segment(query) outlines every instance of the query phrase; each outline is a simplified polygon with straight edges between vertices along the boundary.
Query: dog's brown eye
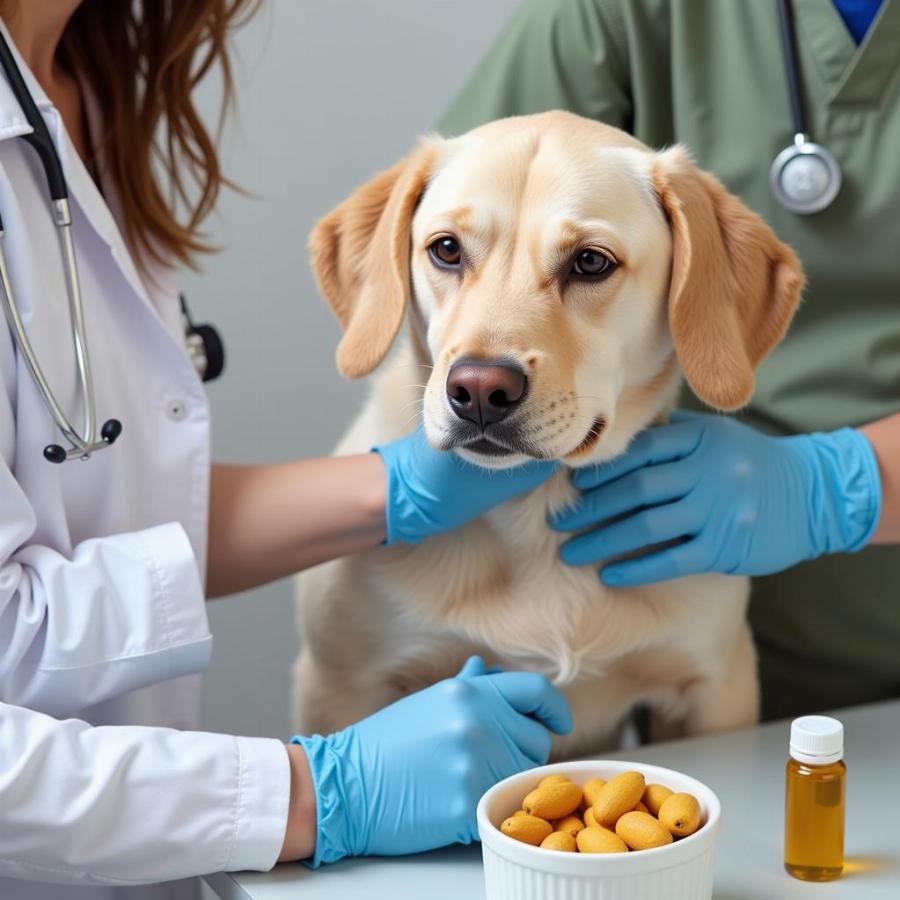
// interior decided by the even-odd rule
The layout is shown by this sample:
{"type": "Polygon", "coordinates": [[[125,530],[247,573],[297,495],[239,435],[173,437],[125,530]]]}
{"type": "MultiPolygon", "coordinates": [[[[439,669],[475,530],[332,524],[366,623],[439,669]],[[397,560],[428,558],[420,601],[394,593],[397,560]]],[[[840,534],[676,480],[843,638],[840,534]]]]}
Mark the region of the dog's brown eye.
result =
{"type": "Polygon", "coordinates": [[[610,274],[615,269],[615,263],[606,255],[598,250],[586,249],[578,253],[573,264],[572,273],[577,276],[587,278],[596,278],[610,274]]]}
{"type": "Polygon", "coordinates": [[[445,268],[455,268],[459,267],[461,260],[461,249],[458,241],[454,238],[450,236],[443,236],[432,243],[429,247],[429,252],[434,262],[439,266],[445,268]]]}

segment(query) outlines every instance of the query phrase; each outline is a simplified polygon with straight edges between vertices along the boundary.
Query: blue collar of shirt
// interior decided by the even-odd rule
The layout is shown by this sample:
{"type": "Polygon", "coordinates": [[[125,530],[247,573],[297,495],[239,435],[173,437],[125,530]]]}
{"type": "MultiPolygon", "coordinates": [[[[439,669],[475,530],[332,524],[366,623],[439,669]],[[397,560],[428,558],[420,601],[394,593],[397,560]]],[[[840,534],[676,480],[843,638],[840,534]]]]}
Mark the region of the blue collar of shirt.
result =
{"type": "Polygon", "coordinates": [[[875,18],[882,4],[882,0],[832,0],[835,6],[840,14],[848,29],[857,44],[861,44],[868,30],[875,18]]]}

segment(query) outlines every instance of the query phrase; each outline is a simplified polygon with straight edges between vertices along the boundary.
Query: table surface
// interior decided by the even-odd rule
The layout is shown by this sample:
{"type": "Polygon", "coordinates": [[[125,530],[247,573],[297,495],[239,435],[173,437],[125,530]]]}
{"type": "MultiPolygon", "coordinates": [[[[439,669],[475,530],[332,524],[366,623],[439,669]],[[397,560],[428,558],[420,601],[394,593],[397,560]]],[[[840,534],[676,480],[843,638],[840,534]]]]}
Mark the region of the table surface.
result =
{"type": "MultiPolygon", "coordinates": [[[[785,874],[782,864],[784,773],[789,733],[789,722],[770,723],[754,729],[647,746],[618,753],[604,754],[604,758],[621,758],[678,769],[703,781],[717,793],[723,805],[722,829],[717,851],[714,900],[898,900],[900,896],[900,778],[896,772],[900,742],[900,700],[834,712],[845,725],[845,760],[848,766],[845,876],[835,882],[816,884],[799,882],[785,874]]],[[[282,865],[267,873],[237,873],[212,875],[206,880],[222,900],[355,900],[421,900],[479,900],[485,896],[479,844],[408,857],[347,860],[312,872],[299,865],[282,865]]]]}

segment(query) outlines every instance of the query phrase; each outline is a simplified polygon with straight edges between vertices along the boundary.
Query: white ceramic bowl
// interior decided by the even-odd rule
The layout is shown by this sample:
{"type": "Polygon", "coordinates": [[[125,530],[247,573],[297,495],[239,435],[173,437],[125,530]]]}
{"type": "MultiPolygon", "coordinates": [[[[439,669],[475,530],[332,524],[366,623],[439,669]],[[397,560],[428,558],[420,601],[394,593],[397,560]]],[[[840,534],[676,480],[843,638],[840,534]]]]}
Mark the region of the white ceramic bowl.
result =
{"type": "Polygon", "coordinates": [[[675,771],[641,763],[599,760],[552,764],[512,776],[494,786],[481,798],[477,810],[478,829],[482,843],[487,900],[708,900],[712,897],[714,853],[720,822],[720,804],[714,792],[699,781],[675,771]],[[562,773],[581,784],[593,777],[609,779],[622,772],[633,770],[643,773],[648,783],[661,783],[676,792],[690,792],[700,801],[704,824],[695,834],[662,847],[624,854],[578,854],[537,848],[507,837],[498,829],[502,821],[519,809],[523,799],[545,776],[562,773]]]}

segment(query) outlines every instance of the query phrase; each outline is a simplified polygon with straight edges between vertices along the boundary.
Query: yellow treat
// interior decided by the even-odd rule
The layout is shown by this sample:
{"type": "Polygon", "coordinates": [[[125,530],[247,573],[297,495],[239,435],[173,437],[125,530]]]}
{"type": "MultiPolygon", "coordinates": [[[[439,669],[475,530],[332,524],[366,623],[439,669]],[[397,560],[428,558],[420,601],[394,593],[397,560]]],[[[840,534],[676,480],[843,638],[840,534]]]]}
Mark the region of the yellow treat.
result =
{"type": "Polygon", "coordinates": [[[520,809],[513,813],[513,817],[516,817],[528,815],[524,810],[520,809]]]}
{"type": "Polygon", "coordinates": [[[534,846],[540,845],[545,838],[551,834],[553,830],[549,822],[531,815],[513,816],[504,820],[501,826],[501,831],[509,837],[534,846]]]}
{"type": "MultiPolygon", "coordinates": [[[[620,816],[632,810],[641,799],[645,786],[644,777],[640,772],[629,771],[621,774],[609,781],[598,792],[593,807],[594,818],[597,824],[609,828],[613,827],[620,816]]],[[[524,808],[528,809],[527,804],[523,804],[524,808]]]]}
{"type": "Polygon", "coordinates": [[[540,786],[526,796],[522,804],[524,810],[531,815],[550,820],[566,817],[577,809],[582,799],[582,788],[570,781],[565,782],[555,782],[540,786]]]}
{"type": "Polygon", "coordinates": [[[540,845],[541,848],[567,852],[576,852],[576,839],[571,833],[563,831],[555,831],[546,837],[540,845]]]}
{"type": "Polygon", "coordinates": [[[614,853],[627,852],[628,848],[625,842],[613,832],[605,828],[594,826],[583,829],[576,837],[577,849],[582,853],[614,853]]]}
{"type": "Polygon", "coordinates": [[[555,775],[546,776],[539,783],[539,787],[542,787],[548,784],[572,782],[566,775],[557,774],[555,775]]]}
{"type": "Polygon", "coordinates": [[[668,788],[659,784],[648,784],[645,789],[642,797],[642,801],[646,806],[651,815],[658,816],[661,805],[673,792],[668,788]]]}
{"type": "Polygon", "coordinates": [[[586,827],[583,821],[576,815],[572,814],[556,821],[552,823],[555,831],[564,831],[574,836],[586,827]]]}
{"type": "Polygon", "coordinates": [[[603,778],[594,778],[586,782],[583,789],[583,794],[582,809],[585,810],[593,805],[596,801],[597,795],[601,789],[605,786],[606,782],[603,778]]]}
{"type": "Polygon", "coordinates": [[[674,793],[663,802],[659,810],[658,819],[675,837],[684,837],[694,833],[700,827],[701,809],[698,800],[692,795],[688,793],[674,793]]]}
{"type": "Polygon", "coordinates": [[[634,811],[649,813],[649,810],[645,804],[641,801],[639,801],[634,808],[633,812],[634,811]]]}
{"type": "Polygon", "coordinates": [[[592,807],[588,807],[584,813],[584,822],[586,827],[603,827],[598,825],[594,817],[593,811],[592,807]]]}
{"type": "Polygon", "coordinates": [[[672,843],[673,839],[667,828],[651,815],[647,813],[631,811],[623,815],[616,824],[616,833],[631,850],[641,850],[650,849],[672,843]]]}

